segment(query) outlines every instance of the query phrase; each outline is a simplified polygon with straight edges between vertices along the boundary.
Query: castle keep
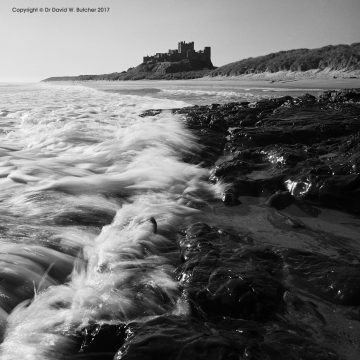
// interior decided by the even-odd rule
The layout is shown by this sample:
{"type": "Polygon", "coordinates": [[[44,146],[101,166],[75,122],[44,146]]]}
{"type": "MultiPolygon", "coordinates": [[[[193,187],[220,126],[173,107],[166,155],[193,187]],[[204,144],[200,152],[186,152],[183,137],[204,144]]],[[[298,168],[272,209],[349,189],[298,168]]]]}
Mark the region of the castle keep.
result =
{"type": "Polygon", "coordinates": [[[182,42],[178,42],[178,49],[170,50],[166,53],[157,53],[152,56],[147,56],[143,57],[143,63],[166,62],[166,61],[173,62],[179,61],[187,59],[194,61],[198,61],[206,63],[211,63],[211,47],[205,47],[203,51],[194,51],[194,42],[188,42],[190,43],[182,42]]]}

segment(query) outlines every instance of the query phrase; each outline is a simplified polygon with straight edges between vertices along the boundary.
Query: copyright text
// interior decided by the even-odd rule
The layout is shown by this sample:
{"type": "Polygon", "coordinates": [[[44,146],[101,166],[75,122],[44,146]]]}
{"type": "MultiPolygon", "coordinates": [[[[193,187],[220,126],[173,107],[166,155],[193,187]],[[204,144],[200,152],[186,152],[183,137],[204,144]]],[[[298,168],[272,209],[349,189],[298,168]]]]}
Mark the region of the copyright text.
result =
{"type": "Polygon", "coordinates": [[[50,7],[32,7],[22,8],[14,7],[10,10],[14,13],[22,14],[45,13],[105,13],[110,12],[110,7],[50,7]]]}

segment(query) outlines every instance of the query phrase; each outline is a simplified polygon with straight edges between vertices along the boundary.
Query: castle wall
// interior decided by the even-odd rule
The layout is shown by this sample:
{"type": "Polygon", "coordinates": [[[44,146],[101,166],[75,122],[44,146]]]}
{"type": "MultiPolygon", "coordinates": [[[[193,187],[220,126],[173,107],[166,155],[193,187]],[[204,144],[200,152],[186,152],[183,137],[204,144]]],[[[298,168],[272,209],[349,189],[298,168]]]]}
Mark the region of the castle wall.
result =
{"type": "Polygon", "coordinates": [[[188,51],[190,51],[190,52],[194,51],[194,42],[187,43],[183,42],[179,42],[178,45],[178,52],[181,54],[187,54],[188,51]]]}
{"type": "Polygon", "coordinates": [[[203,51],[194,51],[194,42],[187,43],[183,42],[178,42],[178,49],[173,50],[169,49],[168,53],[157,53],[153,56],[147,56],[143,57],[143,63],[151,62],[174,61],[179,61],[185,59],[201,61],[207,62],[211,62],[211,47],[205,47],[203,51]]]}

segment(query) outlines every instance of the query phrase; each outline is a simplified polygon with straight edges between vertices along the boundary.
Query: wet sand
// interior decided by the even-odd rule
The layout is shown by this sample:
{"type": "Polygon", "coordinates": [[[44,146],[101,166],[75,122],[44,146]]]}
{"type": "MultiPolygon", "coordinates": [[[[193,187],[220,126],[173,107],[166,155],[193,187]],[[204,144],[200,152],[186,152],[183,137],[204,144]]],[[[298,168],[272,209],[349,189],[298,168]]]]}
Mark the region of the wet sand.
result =
{"type": "Polygon", "coordinates": [[[203,82],[205,84],[208,82],[227,82],[238,85],[240,87],[245,87],[256,88],[260,87],[279,88],[285,88],[324,89],[335,89],[358,88],[360,87],[360,78],[348,79],[314,79],[284,80],[268,80],[252,79],[237,77],[217,77],[215,78],[206,78],[191,80],[190,81],[198,83],[203,82]]]}

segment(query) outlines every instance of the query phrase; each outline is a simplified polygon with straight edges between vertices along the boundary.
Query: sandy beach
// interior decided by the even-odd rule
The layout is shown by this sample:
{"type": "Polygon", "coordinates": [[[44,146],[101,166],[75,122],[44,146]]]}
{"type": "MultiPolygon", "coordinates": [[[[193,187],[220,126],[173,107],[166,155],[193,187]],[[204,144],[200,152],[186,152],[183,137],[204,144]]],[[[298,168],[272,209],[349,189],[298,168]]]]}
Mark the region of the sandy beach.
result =
{"type": "Polygon", "coordinates": [[[232,77],[212,77],[190,80],[190,82],[194,82],[219,81],[227,81],[232,82],[240,87],[241,86],[253,88],[261,87],[280,88],[294,88],[327,89],[335,89],[358,88],[360,87],[360,78],[320,78],[286,79],[277,80],[260,78],[247,76],[236,76],[232,77]]]}

